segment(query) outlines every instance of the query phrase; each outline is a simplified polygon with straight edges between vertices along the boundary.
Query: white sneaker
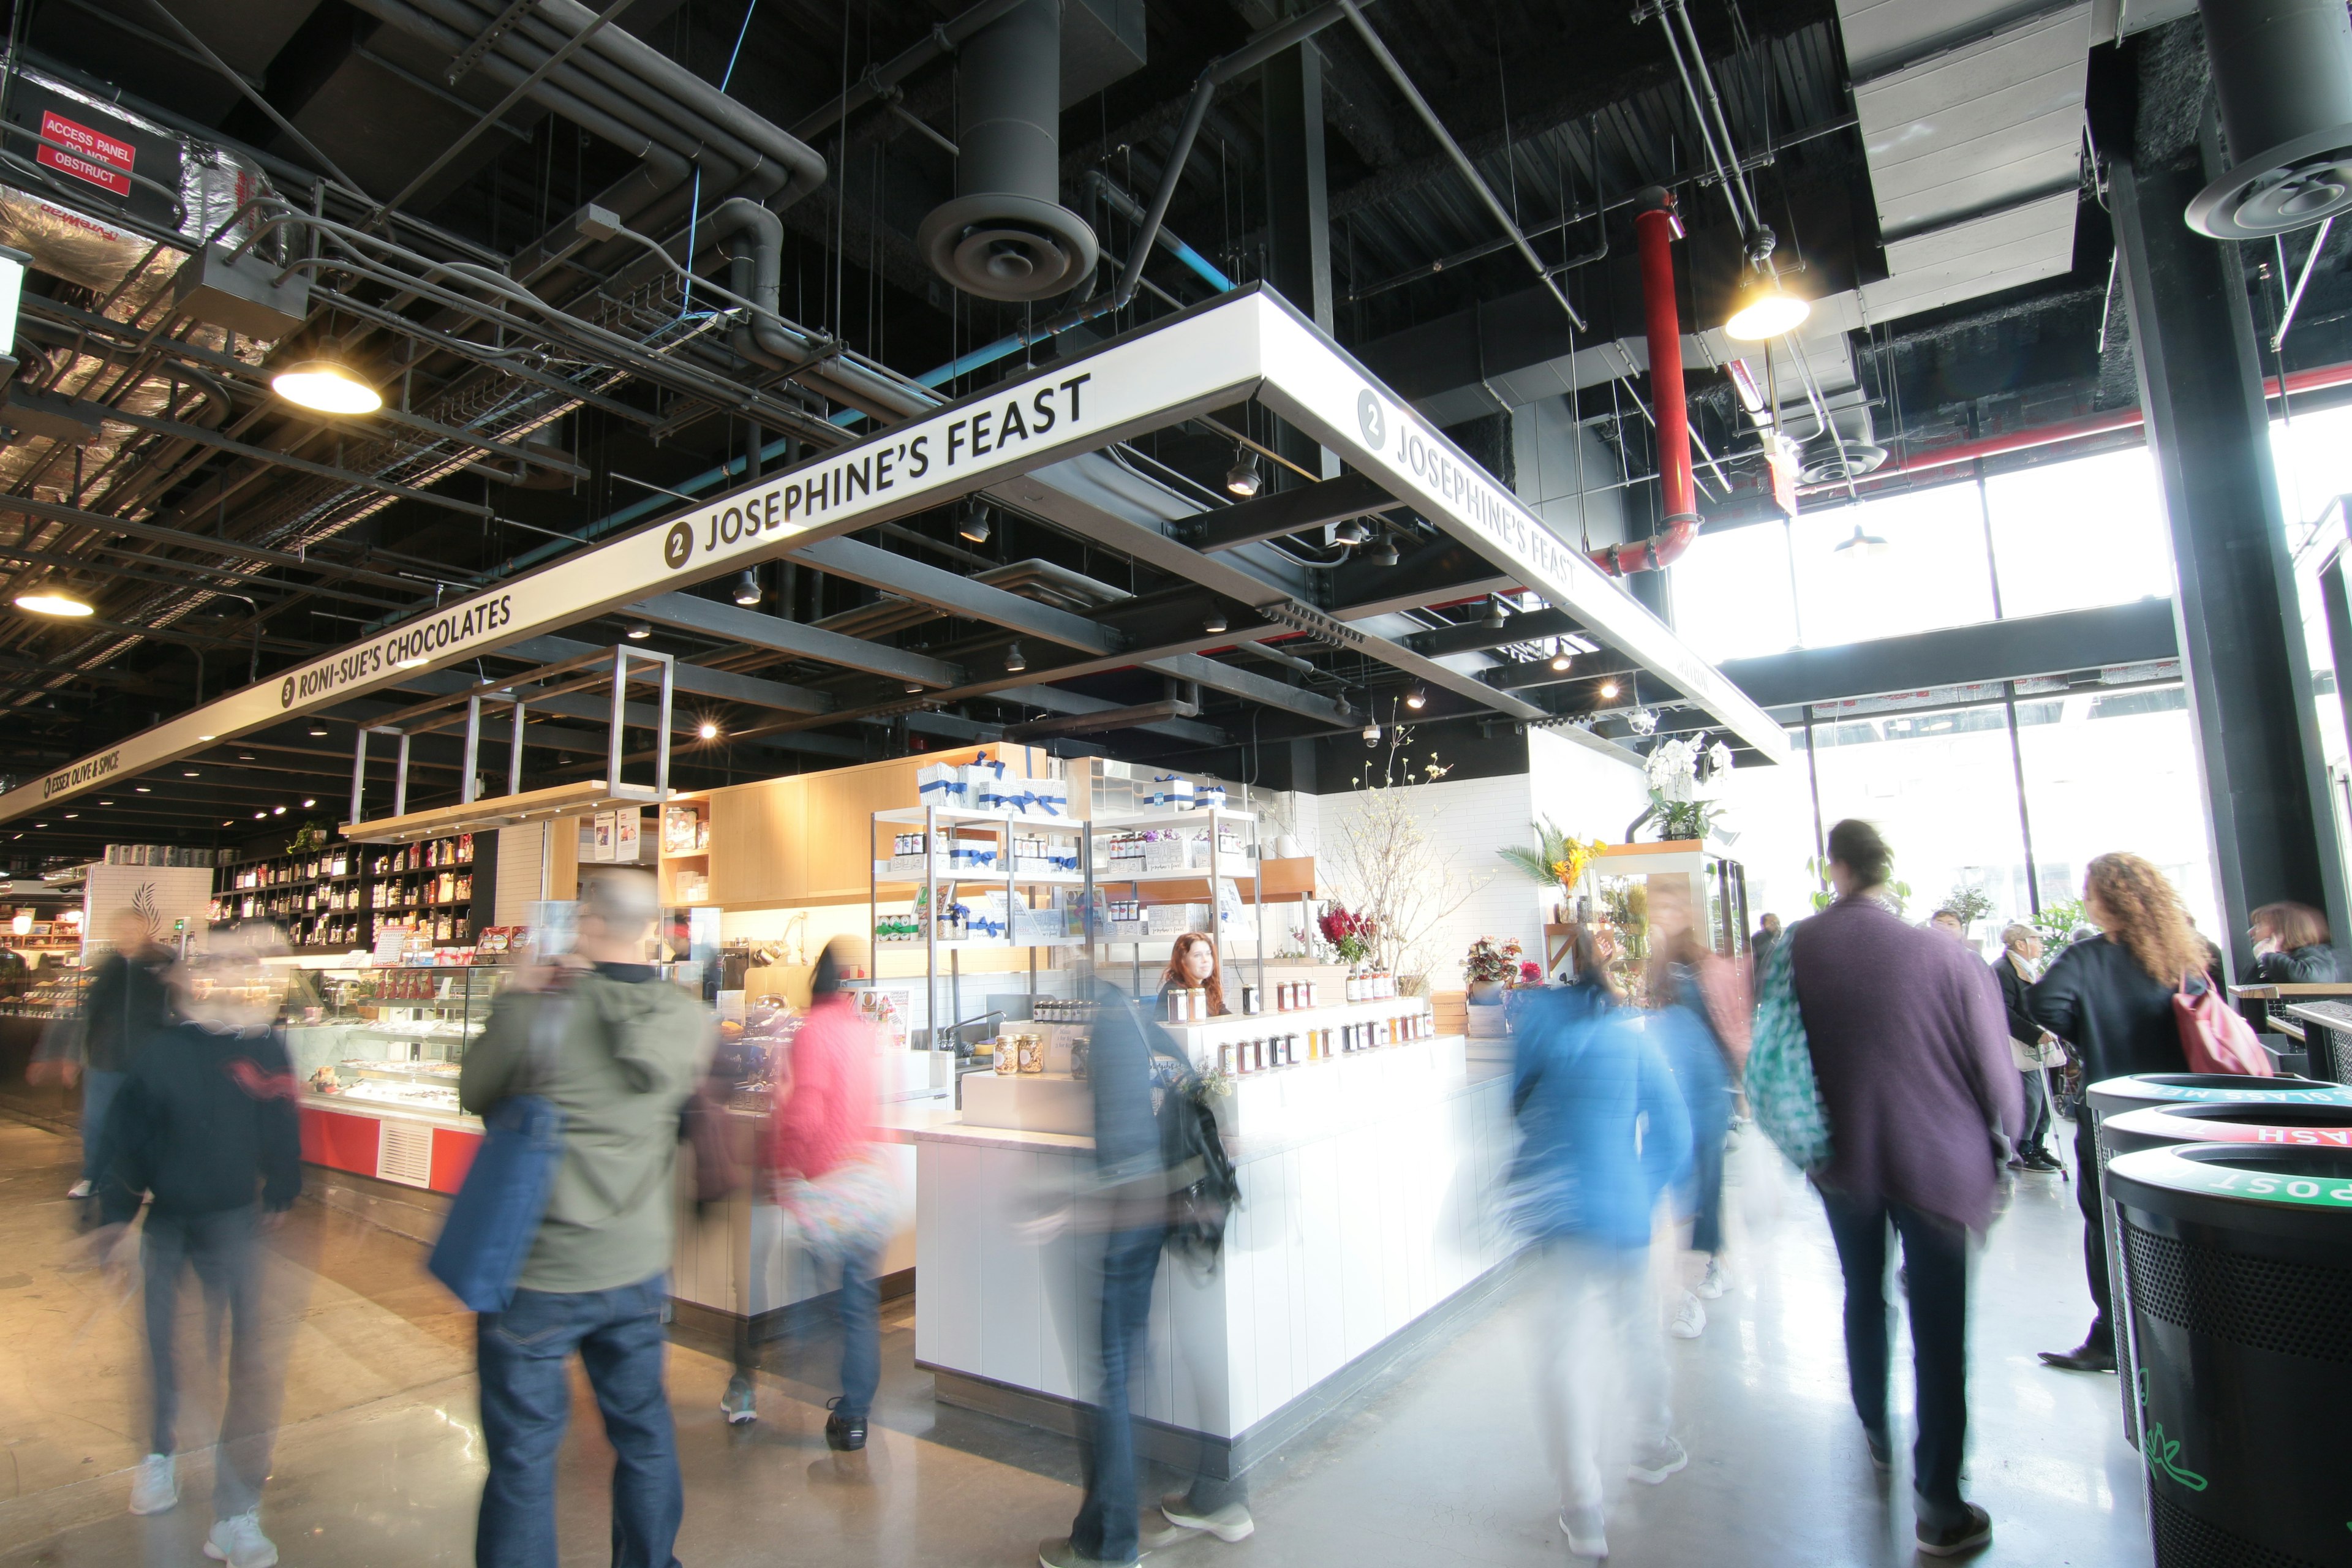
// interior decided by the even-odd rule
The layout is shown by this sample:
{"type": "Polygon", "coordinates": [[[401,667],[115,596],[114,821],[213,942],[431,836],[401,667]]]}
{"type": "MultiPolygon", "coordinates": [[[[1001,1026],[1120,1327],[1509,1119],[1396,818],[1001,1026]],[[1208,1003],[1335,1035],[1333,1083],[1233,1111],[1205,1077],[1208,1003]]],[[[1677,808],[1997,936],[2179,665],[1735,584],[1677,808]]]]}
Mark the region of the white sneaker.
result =
{"type": "Polygon", "coordinates": [[[175,1506],[178,1498],[176,1483],[174,1455],[157,1453],[146,1456],[134,1475],[128,1509],[131,1514],[144,1516],[166,1511],[175,1506]]]}
{"type": "Polygon", "coordinates": [[[72,1185],[66,1195],[72,1200],[87,1199],[91,1195],[93,1189],[92,1182],[84,1178],[72,1185]]]}
{"type": "Polygon", "coordinates": [[[1696,1296],[1685,1290],[1679,1307],[1668,1327],[1668,1331],[1678,1339],[1691,1340],[1700,1337],[1706,1324],[1706,1313],[1696,1296]]]}
{"type": "Polygon", "coordinates": [[[1629,1478],[1649,1485],[1660,1485],[1670,1476],[1686,1468],[1689,1462],[1688,1453],[1679,1442],[1668,1436],[1654,1446],[1647,1446],[1637,1450],[1628,1467],[1629,1478]]]}
{"type": "Polygon", "coordinates": [[[1254,1520],[1244,1506],[1239,1503],[1230,1503],[1212,1512],[1202,1513],[1190,1508],[1187,1494],[1181,1491],[1166,1494],[1161,1500],[1160,1511],[1171,1524],[1191,1531],[1205,1531],[1225,1543],[1238,1542],[1250,1535],[1255,1530],[1254,1520]]]}
{"type": "Polygon", "coordinates": [[[1560,1510],[1559,1521],[1567,1538],[1570,1552],[1575,1556],[1591,1559],[1605,1559],[1609,1554],[1604,1528],[1604,1516],[1598,1507],[1560,1510]]]}
{"type": "Polygon", "coordinates": [[[257,1510],[215,1521],[203,1551],[207,1557],[228,1563],[231,1568],[271,1568],[279,1561],[277,1548],[260,1531],[257,1510]]]}
{"type": "Polygon", "coordinates": [[[1711,1258],[1705,1275],[1693,1292],[1698,1299],[1708,1300],[1721,1299],[1728,1286],[1728,1277],[1718,1259],[1711,1258]]]}

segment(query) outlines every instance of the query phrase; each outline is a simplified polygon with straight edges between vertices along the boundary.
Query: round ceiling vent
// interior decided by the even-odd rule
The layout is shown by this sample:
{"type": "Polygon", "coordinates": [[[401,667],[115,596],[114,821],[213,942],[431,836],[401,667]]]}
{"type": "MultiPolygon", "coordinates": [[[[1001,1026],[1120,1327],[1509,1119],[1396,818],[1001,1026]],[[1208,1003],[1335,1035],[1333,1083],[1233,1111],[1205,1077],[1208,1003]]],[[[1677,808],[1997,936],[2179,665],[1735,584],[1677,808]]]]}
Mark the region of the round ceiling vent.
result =
{"type": "Polygon", "coordinates": [[[1800,478],[1803,484],[1837,483],[1872,472],[1885,464],[1889,455],[1886,449],[1868,441],[1849,437],[1841,445],[1826,432],[1806,442],[1801,451],[1800,478]]]}
{"type": "Polygon", "coordinates": [[[2242,162],[2200,193],[2187,206],[2186,218],[2192,229],[2220,239],[2259,239],[2309,226],[2352,209],[2352,125],[2340,125],[2303,136],[2242,162]]]}
{"type": "Polygon", "coordinates": [[[1054,203],[1010,193],[992,192],[957,198],[932,210],[918,227],[918,245],[935,271],[960,289],[984,298],[1015,302],[1045,299],[1076,287],[1096,267],[1099,251],[1092,229],[1076,214],[1054,203]]]}

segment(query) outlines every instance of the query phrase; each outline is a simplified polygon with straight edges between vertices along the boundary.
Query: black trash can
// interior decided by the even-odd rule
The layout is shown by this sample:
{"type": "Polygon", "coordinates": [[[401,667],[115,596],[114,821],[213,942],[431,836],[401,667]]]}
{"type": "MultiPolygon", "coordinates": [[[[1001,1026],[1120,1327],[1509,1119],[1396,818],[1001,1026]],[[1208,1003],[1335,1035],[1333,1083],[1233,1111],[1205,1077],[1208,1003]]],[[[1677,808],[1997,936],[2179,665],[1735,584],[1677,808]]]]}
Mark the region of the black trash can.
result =
{"type": "Polygon", "coordinates": [[[2117,1155],[2105,1171],[2111,1218],[2123,1237],[2122,1289],[2117,1297],[2119,1341],[2128,1337],[2140,1386],[2140,1436],[2157,1568],[2205,1568],[2205,1564],[2352,1565],[2352,1489],[2336,1435],[2352,1403],[2352,1150],[2231,1141],[2152,1148],[2117,1155]]]}
{"type": "Polygon", "coordinates": [[[2352,1003],[2326,1000],[2292,1004],[2281,1009],[2285,1016],[2304,1026],[2308,1072],[2315,1078],[2338,1083],[2352,1083],[2352,1003]]]}
{"type": "MultiPolygon", "coordinates": [[[[2137,1074],[2099,1081],[2084,1090],[2084,1102],[2093,1117],[2100,1172],[2077,1173],[2079,1181],[2103,1180],[2104,1171],[2118,1150],[2110,1143],[2109,1122],[2131,1112],[2146,1110],[2184,1110],[2190,1107],[2262,1110],[2303,1108],[2340,1114],[2352,1124],[2352,1087],[2285,1078],[2259,1079],[2222,1074],[2137,1074]]],[[[2123,1428],[2127,1441],[2137,1442],[2136,1382],[2126,1335],[2121,1331],[2120,1240],[2111,1201],[2101,1189],[2110,1296],[2117,1318],[2116,1340],[2123,1428]]]]}

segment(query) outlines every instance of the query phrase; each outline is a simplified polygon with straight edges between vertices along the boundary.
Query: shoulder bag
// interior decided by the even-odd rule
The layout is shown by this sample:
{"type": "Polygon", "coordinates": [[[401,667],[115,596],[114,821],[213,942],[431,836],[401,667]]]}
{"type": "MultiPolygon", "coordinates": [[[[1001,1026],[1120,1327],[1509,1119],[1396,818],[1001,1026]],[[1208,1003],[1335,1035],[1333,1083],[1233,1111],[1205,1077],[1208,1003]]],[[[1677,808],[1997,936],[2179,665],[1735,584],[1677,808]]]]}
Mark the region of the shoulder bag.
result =
{"type": "Polygon", "coordinates": [[[1830,1118],[1819,1088],[1793,985],[1792,959],[1794,929],[1772,946],[1759,987],[1759,1004],[1746,1069],[1745,1088],[1752,1115],[1768,1136],[1801,1171],[1815,1172],[1828,1165],[1832,1152],[1830,1118]]]}
{"type": "Polygon", "coordinates": [[[2248,1023],[2224,1001],[2217,986],[2201,983],[2194,993],[2189,989],[2190,983],[2187,978],[2170,1000],[2189,1070],[2196,1073],[2222,1073],[2261,1078],[2275,1077],[2274,1064],[2248,1023]]]}
{"type": "Polygon", "coordinates": [[[562,1151],[562,1112],[541,1092],[550,1079],[573,1001],[568,991],[544,994],[532,1017],[523,1075],[524,1090],[501,1099],[484,1117],[487,1134],[455,1199],[428,1260],[428,1270],[476,1312],[499,1312],[509,1307],[543,1217],[562,1151]]]}

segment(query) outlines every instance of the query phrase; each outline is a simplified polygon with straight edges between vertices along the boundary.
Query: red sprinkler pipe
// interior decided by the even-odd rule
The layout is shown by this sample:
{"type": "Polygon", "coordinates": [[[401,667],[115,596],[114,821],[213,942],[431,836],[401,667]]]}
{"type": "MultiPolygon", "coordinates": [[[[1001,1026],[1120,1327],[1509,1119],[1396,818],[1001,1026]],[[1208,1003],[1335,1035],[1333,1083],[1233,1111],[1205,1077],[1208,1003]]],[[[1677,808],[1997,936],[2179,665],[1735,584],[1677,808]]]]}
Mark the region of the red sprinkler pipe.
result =
{"type": "Polygon", "coordinates": [[[1662,531],[1651,538],[1591,552],[1593,562],[1612,576],[1664,568],[1688,548],[1699,530],[1682,360],[1681,337],[1671,243],[1683,236],[1672,193],[1653,186],[1637,195],[1634,223],[1643,288],[1652,394],[1664,519],[1662,531]]]}

